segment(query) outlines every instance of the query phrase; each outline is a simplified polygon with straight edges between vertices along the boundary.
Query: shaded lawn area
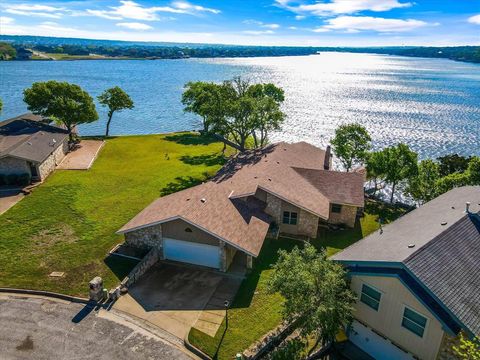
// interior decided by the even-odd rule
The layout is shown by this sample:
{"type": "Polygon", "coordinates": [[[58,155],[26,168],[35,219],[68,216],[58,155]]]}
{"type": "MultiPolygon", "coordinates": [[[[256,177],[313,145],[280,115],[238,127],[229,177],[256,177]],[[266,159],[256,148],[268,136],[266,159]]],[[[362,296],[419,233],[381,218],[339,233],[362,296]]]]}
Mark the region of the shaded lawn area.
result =
{"type": "MultiPolygon", "coordinates": [[[[229,312],[229,327],[225,332],[225,320],[213,339],[209,336],[194,328],[189,333],[189,342],[213,358],[223,360],[232,359],[236,353],[243,351],[260,338],[280,324],[282,318],[281,314],[283,303],[282,297],[278,294],[268,294],[266,290],[267,283],[272,271],[272,266],[276,261],[278,257],[277,253],[279,249],[291,250],[295,246],[301,246],[302,242],[280,237],[278,240],[266,240],[252,272],[243,282],[229,312]]],[[[326,248],[328,256],[332,255],[371,233],[379,228],[378,218],[381,218],[384,224],[392,221],[405,213],[405,209],[398,209],[391,206],[374,201],[368,200],[365,206],[365,214],[353,229],[334,231],[324,230],[320,236],[321,240],[311,240],[312,244],[318,248],[326,248]]]]}
{"type": "Polygon", "coordinates": [[[0,217],[0,286],[48,290],[73,295],[86,296],[88,289],[88,281],[97,275],[103,277],[106,288],[110,288],[117,284],[136,263],[119,257],[105,258],[108,251],[116,244],[122,241],[123,237],[114,233],[123,225],[156,198],[164,194],[197,184],[215,173],[222,164],[218,158],[224,145],[191,133],[179,133],[167,135],[134,136],[109,138],[92,168],[87,171],[56,170],[48,179],[23,200],[0,217]],[[63,271],[67,275],[63,278],[49,278],[48,274],[53,271],[63,271]]]}
{"type": "Polygon", "coordinates": [[[276,261],[278,257],[277,253],[280,248],[290,250],[299,242],[285,239],[272,240],[266,239],[261,253],[255,262],[254,267],[248,277],[243,281],[234,301],[228,312],[229,316],[228,328],[225,332],[225,320],[213,338],[194,328],[189,333],[189,342],[214,358],[216,353],[218,359],[233,359],[235,354],[244,350],[261,337],[280,323],[282,318],[281,314],[283,302],[282,297],[278,294],[267,294],[267,283],[272,271],[272,266],[276,261]]]}
{"type": "Polygon", "coordinates": [[[379,218],[383,225],[393,221],[402,215],[406,213],[405,209],[392,206],[387,204],[372,200],[365,200],[364,216],[358,221],[353,229],[346,229],[333,231],[323,228],[319,229],[319,234],[317,239],[311,240],[312,245],[320,249],[325,248],[327,252],[327,256],[331,256],[347,247],[378,229],[380,225],[379,218]]]}

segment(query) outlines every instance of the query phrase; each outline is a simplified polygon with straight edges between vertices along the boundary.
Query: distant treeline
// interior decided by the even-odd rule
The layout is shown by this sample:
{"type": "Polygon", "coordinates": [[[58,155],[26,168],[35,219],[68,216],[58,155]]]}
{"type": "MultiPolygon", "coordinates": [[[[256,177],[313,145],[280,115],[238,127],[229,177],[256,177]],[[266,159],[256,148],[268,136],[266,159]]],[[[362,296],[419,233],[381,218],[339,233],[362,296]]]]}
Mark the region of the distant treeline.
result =
{"type": "Polygon", "coordinates": [[[418,57],[441,58],[480,63],[480,46],[436,47],[374,47],[369,48],[335,47],[253,46],[225,45],[197,44],[165,43],[132,42],[63,38],[28,36],[13,36],[3,35],[0,39],[5,45],[0,47],[0,59],[8,59],[27,60],[32,58],[33,51],[51,54],[61,54],[75,56],[81,56],[96,55],[106,57],[152,59],[204,58],[217,57],[250,57],[273,56],[292,56],[311,55],[323,52],[336,51],[340,52],[371,53],[418,57]],[[12,57],[12,49],[7,46],[9,44],[14,48],[16,54],[12,57]],[[8,56],[4,55],[2,52],[8,51],[8,56]]]}

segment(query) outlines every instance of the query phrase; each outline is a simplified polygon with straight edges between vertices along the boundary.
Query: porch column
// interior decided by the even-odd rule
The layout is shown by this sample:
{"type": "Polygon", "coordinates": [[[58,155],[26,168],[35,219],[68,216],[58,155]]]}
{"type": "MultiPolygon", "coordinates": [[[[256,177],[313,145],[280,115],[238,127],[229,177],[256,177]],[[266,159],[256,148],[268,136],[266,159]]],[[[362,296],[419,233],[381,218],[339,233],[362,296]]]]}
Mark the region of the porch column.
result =
{"type": "Polygon", "coordinates": [[[252,269],[253,265],[253,257],[250,255],[246,255],[246,263],[247,269],[252,269]]]}
{"type": "Polygon", "coordinates": [[[227,270],[227,257],[225,244],[223,241],[219,241],[219,249],[220,265],[219,270],[223,272],[226,272],[227,270]]]}

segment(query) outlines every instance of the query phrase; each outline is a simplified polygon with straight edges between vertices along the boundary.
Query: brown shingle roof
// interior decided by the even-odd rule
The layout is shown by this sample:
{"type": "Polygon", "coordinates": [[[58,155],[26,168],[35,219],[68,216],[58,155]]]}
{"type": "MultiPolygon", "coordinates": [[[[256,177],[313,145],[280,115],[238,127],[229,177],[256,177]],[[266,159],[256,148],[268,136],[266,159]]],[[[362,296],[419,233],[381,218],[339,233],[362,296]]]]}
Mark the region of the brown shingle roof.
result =
{"type": "Polygon", "coordinates": [[[56,126],[49,125],[42,116],[29,113],[11,119],[0,122],[0,157],[11,156],[24,159],[35,162],[43,162],[56,148],[60,146],[68,136],[68,131],[56,126]]]}
{"type": "Polygon", "coordinates": [[[231,159],[210,182],[158,199],[118,231],[124,233],[143,227],[168,221],[179,217],[255,256],[259,253],[269,226],[269,217],[258,207],[240,200],[254,194],[260,188],[325,219],[329,218],[330,203],[338,203],[363,207],[363,175],[356,173],[346,173],[324,170],[325,151],[304,142],[292,144],[281,142],[267,147],[261,150],[246,152],[231,159]],[[207,201],[201,203],[202,198],[207,201]]]}

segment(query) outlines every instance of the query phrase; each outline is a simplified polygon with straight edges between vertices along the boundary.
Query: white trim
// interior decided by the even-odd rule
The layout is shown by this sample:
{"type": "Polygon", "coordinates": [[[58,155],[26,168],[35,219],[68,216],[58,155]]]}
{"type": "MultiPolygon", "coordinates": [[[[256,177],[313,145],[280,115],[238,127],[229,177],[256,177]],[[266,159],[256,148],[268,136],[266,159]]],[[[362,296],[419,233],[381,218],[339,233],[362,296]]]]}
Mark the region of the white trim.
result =
{"type": "Polygon", "coordinates": [[[175,216],[170,218],[155,222],[154,222],[133,228],[126,230],[120,230],[115,233],[118,234],[123,234],[149,227],[180,219],[197,228],[205,232],[230,245],[243,252],[256,258],[259,255],[255,255],[250,252],[214,233],[188,220],[181,216],[175,216]]]}

